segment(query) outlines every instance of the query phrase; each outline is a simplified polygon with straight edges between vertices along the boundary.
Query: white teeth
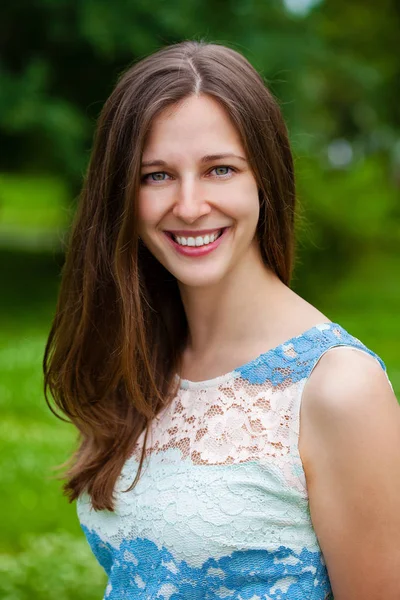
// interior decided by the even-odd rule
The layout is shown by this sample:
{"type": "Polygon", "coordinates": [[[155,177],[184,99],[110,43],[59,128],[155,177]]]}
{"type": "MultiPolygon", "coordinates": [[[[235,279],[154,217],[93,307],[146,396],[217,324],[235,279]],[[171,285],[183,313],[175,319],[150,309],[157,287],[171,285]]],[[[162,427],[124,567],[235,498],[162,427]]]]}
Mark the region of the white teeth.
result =
{"type": "Polygon", "coordinates": [[[181,236],[173,236],[174,240],[179,244],[185,246],[190,246],[195,247],[206,245],[216,240],[222,233],[222,229],[217,232],[210,234],[205,235],[204,237],[200,236],[195,237],[190,237],[186,238],[181,236]]]}

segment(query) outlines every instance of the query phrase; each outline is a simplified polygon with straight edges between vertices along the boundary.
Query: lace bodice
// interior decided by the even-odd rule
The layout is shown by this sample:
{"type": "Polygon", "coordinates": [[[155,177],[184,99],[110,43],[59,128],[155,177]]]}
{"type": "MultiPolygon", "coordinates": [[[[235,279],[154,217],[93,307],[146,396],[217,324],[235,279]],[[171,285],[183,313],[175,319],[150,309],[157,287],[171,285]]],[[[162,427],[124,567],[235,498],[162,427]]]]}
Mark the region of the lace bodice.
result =
{"type": "Polygon", "coordinates": [[[328,323],[318,325],[225,375],[201,383],[182,380],[177,396],[153,421],[148,440],[145,461],[139,482],[133,490],[126,492],[136,474],[144,433],[138,439],[134,452],[126,462],[116,485],[116,512],[93,511],[88,495],[84,494],[78,500],[78,513],[82,527],[95,555],[110,577],[104,599],[116,600],[141,598],[168,600],[224,599],[235,600],[327,600],[333,597],[323,556],[311,522],[305,476],[298,448],[300,404],[304,385],[321,356],[332,347],[349,346],[370,354],[386,369],[380,358],[338,324],[328,323]]]}

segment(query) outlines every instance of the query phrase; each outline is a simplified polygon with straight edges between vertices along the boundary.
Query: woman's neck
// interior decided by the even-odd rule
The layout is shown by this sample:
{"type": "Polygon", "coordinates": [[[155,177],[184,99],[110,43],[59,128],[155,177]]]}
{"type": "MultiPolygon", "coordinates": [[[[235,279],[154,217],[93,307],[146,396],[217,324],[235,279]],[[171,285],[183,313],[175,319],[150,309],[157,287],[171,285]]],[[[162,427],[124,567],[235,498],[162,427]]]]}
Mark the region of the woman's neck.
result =
{"type": "Polygon", "coordinates": [[[254,256],[247,260],[243,260],[216,285],[207,287],[192,287],[179,285],[189,327],[189,338],[187,350],[191,355],[199,357],[209,355],[224,348],[231,348],[236,344],[246,344],[265,336],[277,318],[277,313],[282,313],[282,304],[287,295],[293,295],[292,291],[270,270],[262,262],[261,257],[254,261],[254,256]]]}

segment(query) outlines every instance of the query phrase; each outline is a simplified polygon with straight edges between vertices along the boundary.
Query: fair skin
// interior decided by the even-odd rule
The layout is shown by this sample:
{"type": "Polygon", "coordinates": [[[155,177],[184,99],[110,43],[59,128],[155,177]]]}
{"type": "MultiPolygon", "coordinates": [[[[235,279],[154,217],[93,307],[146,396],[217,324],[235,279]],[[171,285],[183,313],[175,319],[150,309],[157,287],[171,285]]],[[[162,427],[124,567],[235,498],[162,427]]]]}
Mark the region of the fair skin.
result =
{"type": "Polygon", "coordinates": [[[400,598],[400,407],[381,367],[372,357],[349,348],[330,350],[322,357],[305,386],[300,414],[301,420],[299,448],[306,476],[312,522],[327,564],[335,600],[395,600],[400,598]]]}
{"type": "Polygon", "coordinates": [[[254,238],[259,215],[259,204],[257,183],[247,161],[237,157],[246,158],[240,138],[221,106],[212,98],[192,96],[180,106],[169,109],[155,119],[143,154],[143,164],[160,159],[166,162],[164,166],[143,166],[141,175],[147,179],[142,182],[139,201],[140,236],[153,255],[177,278],[189,326],[190,338],[184,357],[184,376],[189,379],[207,379],[229,371],[266,350],[318,323],[328,321],[326,317],[284,285],[262,262],[257,244],[254,238]],[[167,242],[164,231],[183,229],[216,229],[230,225],[228,234],[222,245],[209,255],[194,258],[180,255],[167,242]],[[202,163],[202,156],[230,153],[236,156],[202,163]]]}
{"type": "MultiPolygon", "coordinates": [[[[211,97],[193,95],[177,106],[167,109],[154,120],[143,154],[142,179],[139,197],[139,233],[144,243],[157,259],[177,279],[189,326],[189,341],[184,353],[182,377],[195,381],[209,379],[228,372],[313,326],[330,320],[283,284],[262,262],[255,235],[259,212],[258,188],[238,134],[224,109],[211,97]],[[200,257],[184,256],[178,253],[166,238],[165,231],[215,229],[229,227],[226,237],[215,251],[200,257]],[[204,157],[223,153],[236,156],[204,161],[204,157]]],[[[400,408],[381,368],[372,357],[348,348],[326,352],[316,366],[305,387],[302,400],[299,448],[307,480],[312,522],[326,560],[335,600],[397,600],[400,596],[400,509],[400,408]]]]}

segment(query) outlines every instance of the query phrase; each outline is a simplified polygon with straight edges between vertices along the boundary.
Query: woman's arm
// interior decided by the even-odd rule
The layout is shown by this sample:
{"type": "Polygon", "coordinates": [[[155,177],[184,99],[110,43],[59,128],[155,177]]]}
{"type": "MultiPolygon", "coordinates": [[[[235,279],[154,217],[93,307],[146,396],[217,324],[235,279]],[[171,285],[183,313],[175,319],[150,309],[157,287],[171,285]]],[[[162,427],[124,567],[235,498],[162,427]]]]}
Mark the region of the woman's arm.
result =
{"type": "Polygon", "coordinates": [[[300,435],[299,448],[306,476],[312,522],[326,562],[335,600],[400,600],[400,407],[383,370],[375,359],[364,353],[348,348],[326,352],[315,368],[304,388],[300,417],[300,435]]]}

